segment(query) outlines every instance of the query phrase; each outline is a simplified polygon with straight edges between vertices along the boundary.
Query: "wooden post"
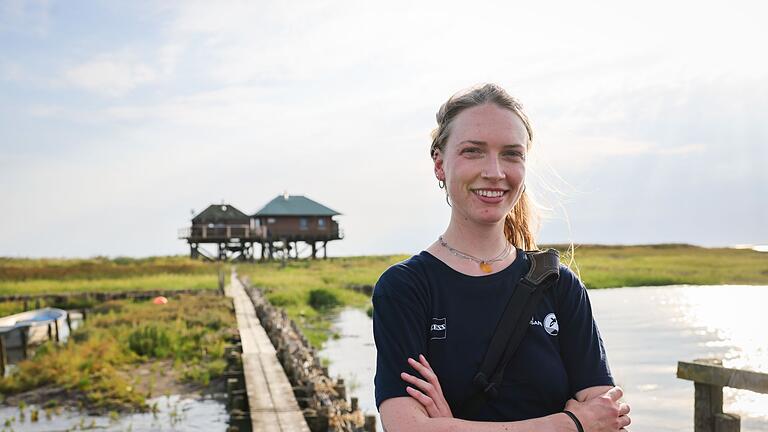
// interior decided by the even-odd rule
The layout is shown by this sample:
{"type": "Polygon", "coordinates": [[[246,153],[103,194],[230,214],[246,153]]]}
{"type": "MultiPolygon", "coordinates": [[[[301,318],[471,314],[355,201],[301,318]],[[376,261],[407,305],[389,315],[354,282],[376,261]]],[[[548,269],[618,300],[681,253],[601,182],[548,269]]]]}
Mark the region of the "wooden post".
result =
{"type": "Polygon", "coordinates": [[[366,415],[365,418],[365,425],[364,427],[366,432],[376,432],[376,426],[377,424],[375,415],[366,415]]]}
{"type": "Polygon", "coordinates": [[[225,279],[223,270],[220,266],[219,268],[218,275],[218,285],[219,293],[224,296],[224,291],[225,279]]]}
{"type": "Polygon", "coordinates": [[[324,241],[323,244],[323,259],[327,259],[327,241],[324,241]]]}
{"type": "Polygon", "coordinates": [[[352,397],[351,400],[351,411],[353,412],[358,410],[358,398],[356,397],[352,397]]]}
{"type": "Polygon", "coordinates": [[[27,334],[29,327],[25,327],[27,328],[19,329],[20,333],[22,349],[22,357],[25,361],[28,357],[28,339],[27,334]]]}
{"type": "Polygon", "coordinates": [[[714,415],[715,432],[740,432],[740,418],[738,415],[722,413],[714,415]]]}
{"type": "Polygon", "coordinates": [[[722,387],[695,382],[694,425],[694,432],[714,432],[714,414],[718,413],[722,413],[722,387]]]}
{"type": "Polygon", "coordinates": [[[334,388],[338,394],[340,398],[347,400],[346,399],[346,388],[343,379],[339,378],[334,388]]]}
{"type": "Polygon", "coordinates": [[[50,322],[47,327],[48,332],[48,340],[52,340],[53,338],[53,334],[52,325],[50,322]]]}
{"type": "Polygon", "coordinates": [[[0,378],[4,377],[5,375],[5,371],[7,359],[4,341],[2,335],[0,335],[0,378]]]}
{"type": "Polygon", "coordinates": [[[69,335],[70,334],[72,333],[72,327],[71,322],[70,311],[67,311],[66,314],[66,321],[69,335]]]}

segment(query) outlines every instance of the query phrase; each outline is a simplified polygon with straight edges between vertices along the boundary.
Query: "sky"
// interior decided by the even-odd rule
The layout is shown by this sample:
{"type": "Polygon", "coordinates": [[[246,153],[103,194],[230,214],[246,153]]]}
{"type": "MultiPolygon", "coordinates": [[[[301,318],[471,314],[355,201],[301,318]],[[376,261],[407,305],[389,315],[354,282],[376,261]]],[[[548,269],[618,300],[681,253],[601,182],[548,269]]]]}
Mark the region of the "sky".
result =
{"type": "Polygon", "coordinates": [[[706,246],[768,243],[768,121],[768,64],[765,2],[641,1],[548,2],[350,1],[54,1],[0,0],[0,256],[56,257],[141,256],[189,253],[176,233],[209,204],[226,202],[250,214],[283,192],[310,197],[338,211],[345,239],[329,244],[329,255],[415,253],[434,241],[447,225],[449,209],[434,177],[428,149],[438,107],[454,92],[481,82],[497,82],[522,101],[532,121],[535,135],[526,184],[542,209],[539,242],[633,244],[682,242],[706,246]]]}

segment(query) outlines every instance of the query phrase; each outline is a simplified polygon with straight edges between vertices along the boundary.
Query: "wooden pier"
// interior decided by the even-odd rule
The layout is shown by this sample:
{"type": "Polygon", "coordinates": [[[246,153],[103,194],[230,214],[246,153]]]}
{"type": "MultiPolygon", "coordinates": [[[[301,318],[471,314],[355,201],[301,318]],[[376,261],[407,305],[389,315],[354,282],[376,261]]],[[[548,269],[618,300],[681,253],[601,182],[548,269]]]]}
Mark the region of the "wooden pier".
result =
{"type": "Polygon", "coordinates": [[[693,362],[678,362],[677,378],[693,381],[695,390],[694,419],[694,432],[740,432],[740,416],[723,412],[723,388],[728,387],[753,391],[759,393],[768,394],[768,374],[764,373],[722,367],[722,361],[715,359],[700,359],[693,362]]]}
{"type": "Polygon", "coordinates": [[[225,287],[225,294],[233,299],[242,348],[242,361],[252,432],[272,431],[287,432],[309,432],[310,430],[296,399],[291,385],[277,357],[276,352],[257,316],[253,304],[233,271],[230,284],[225,287]]]}

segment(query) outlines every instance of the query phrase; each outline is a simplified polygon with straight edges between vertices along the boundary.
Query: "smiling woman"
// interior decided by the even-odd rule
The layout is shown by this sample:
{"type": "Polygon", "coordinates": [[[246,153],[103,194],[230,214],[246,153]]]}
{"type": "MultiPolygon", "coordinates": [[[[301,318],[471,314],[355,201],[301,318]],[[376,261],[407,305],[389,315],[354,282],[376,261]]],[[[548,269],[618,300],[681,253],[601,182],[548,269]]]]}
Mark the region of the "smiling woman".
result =
{"type": "Polygon", "coordinates": [[[443,235],[423,252],[387,269],[377,282],[373,297],[374,308],[373,325],[377,349],[376,400],[385,429],[401,431],[432,431],[455,430],[619,431],[629,424],[629,405],[619,402],[623,392],[613,384],[602,343],[583,284],[567,267],[558,264],[556,252],[525,252],[536,248],[533,226],[534,212],[526,192],[526,159],[532,143],[533,130],[520,104],[497,85],[487,84],[454,95],[439,109],[431,149],[435,175],[451,207],[450,222],[443,235]],[[519,346],[512,337],[496,337],[508,328],[520,333],[519,346]],[[505,354],[494,358],[493,351],[505,354]],[[517,315],[506,311],[520,309],[517,315]]]}

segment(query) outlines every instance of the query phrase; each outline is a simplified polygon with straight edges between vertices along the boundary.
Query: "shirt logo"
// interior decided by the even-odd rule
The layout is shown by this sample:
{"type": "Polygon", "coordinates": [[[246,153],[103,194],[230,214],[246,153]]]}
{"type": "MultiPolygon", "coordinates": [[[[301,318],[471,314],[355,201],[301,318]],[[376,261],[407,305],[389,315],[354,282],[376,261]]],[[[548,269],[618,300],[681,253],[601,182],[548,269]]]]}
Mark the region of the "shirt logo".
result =
{"type": "Polygon", "coordinates": [[[544,318],[543,327],[547,333],[553,336],[557,336],[559,332],[559,325],[555,313],[550,313],[544,318]]]}
{"type": "Polygon", "coordinates": [[[432,318],[432,323],[430,328],[430,332],[431,336],[430,339],[446,339],[446,333],[447,333],[446,329],[447,325],[446,322],[446,318],[432,318]]]}
{"type": "Polygon", "coordinates": [[[543,327],[548,334],[552,336],[557,336],[559,333],[559,325],[555,313],[550,313],[544,318],[543,322],[535,319],[536,318],[532,317],[528,325],[535,326],[539,326],[543,327]]]}

